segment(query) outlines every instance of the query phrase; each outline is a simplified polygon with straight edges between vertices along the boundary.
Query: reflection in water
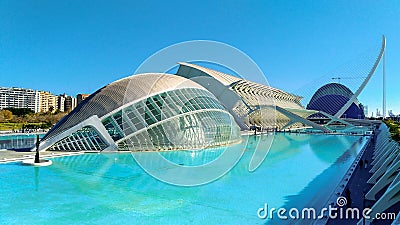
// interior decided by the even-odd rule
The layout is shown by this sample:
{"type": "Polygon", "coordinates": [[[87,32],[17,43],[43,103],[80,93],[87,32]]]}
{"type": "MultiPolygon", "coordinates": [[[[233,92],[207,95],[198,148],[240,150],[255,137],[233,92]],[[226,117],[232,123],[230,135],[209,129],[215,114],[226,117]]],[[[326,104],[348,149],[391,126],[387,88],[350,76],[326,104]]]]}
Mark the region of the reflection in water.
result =
{"type": "MultiPolygon", "coordinates": [[[[223,154],[229,154],[229,150],[234,155],[238,155],[243,148],[245,153],[241,161],[245,162],[236,165],[234,170],[230,172],[234,174],[244,174],[249,172],[249,164],[256,149],[268,148],[270,140],[261,136],[243,136],[243,142],[234,146],[204,149],[202,150],[187,150],[159,152],[140,152],[131,154],[140,154],[147,162],[147,166],[152,168],[159,173],[166,173],[170,168],[164,161],[169,161],[174,164],[183,166],[194,167],[207,164],[216,160],[223,154]],[[161,158],[153,156],[161,154],[161,158]]],[[[333,135],[329,136],[325,135],[289,134],[282,134],[276,133],[271,148],[262,164],[268,167],[295,156],[306,150],[310,150],[320,161],[331,164],[335,162],[343,153],[343,151],[332,151],[332,146],[335,146],[339,149],[347,149],[351,144],[351,139],[347,139],[346,137],[333,135]]],[[[121,154],[106,153],[104,154],[87,154],[77,157],[63,157],[56,167],[61,167],[73,169],[78,169],[81,163],[85,164],[86,169],[89,162],[94,164],[92,172],[98,175],[97,179],[100,179],[106,172],[110,170],[113,164],[124,164],[134,167],[136,163],[132,156],[121,154]]],[[[357,154],[354,149],[353,147],[353,154],[357,154]]]]}
{"type": "Polygon", "coordinates": [[[160,155],[166,159],[178,165],[193,166],[197,166],[206,164],[211,162],[220,156],[226,149],[226,147],[218,147],[220,148],[215,148],[196,150],[184,150],[176,151],[160,152],[160,155]]]}
{"type": "MultiPolygon", "coordinates": [[[[0,217],[0,224],[8,224],[12,221],[23,221],[26,215],[32,215],[32,210],[39,210],[33,196],[41,197],[40,212],[44,215],[36,218],[32,223],[40,224],[47,223],[56,225],[60,218],[68,218],[67,223],[78,223],[90,219],[90,223],[102,224],[111,222],[130,223],[134,217],[135,223],[168,224],[191,223],[212,224],[226,223],[239,224],[260,224],[268,221],[257,218],[257,209],[267,202],[269,207],[291,207],[317,204],[320,196],[329,196],[338,179],[344,174],[358,149],[347,150],[359,137],[324,135],[288,134],[276,134],[271,150],[259,168],[251,174],[248,169],[250,161],[256,148],[266,147],[261,141],[257,146],[258,138],[253,136],[245,137],[250,141],[244,146],[240,144],[241,148],[226,149],[225,152],[245,151],[243,156],[233,169],[218,180],[203,186],[183,187],[168,185],[143,172],[130,153],[86,154],[66,157],[54,158],[52,166],[39,168],[23,167],[16,164],[9,164],[1,168],[0,184],[5,195],[1,195],[0,210],[4,209],[10,218],[0,217]],[[326,158],[324,154],[331,155],[332,159],[326,158]],[[41,179],[46,180],[46,183],[41,183],[41,179]],[[344,163],[327,163],[333,161],[344,163]],[[349,146],[342,147],[348,142],[349,146]]],[[[217,149],[208,149],[203,151],[171,152],[165,153],[177,163],[197,163],[206,162],[210,159],[219,157],[217,149]]],[[[139,153],[148,156],[149,162],[162,173],[168,169],[149,157],[154,153],[139,153]]],[[[182,176],[178,171],[174,171],[174,176],[182,176]]]]}
{"type": "MultiPolygon", "coordinates": [[[[30,148],[35,146],[36,140],[36,135],[34,134],[27,134],[23,135],[8,135],[0,136],[0,149],[13,149],[30,148]]],[[[43,136],[43,134],[42,134],[38,136],[40,136],[41,139],[43,136]]]]}
{"type": "Polygon", "coordinates": [[[34,168],[35,178],[35,191],[38,191],[39,189],[39,171],[40,167],[35,167],[37,166],[33,167],[34,168]]]}
{"type": "MultiPolygon", "coordinates": [[[[324,141],[323,141],[316,139],[312,139],[309,141],[310,147],[311,149],[318,158],[322,161],[330,164],[335,162],[343,153],[344,152],[336,151],[332,151],[332,147],[330,146],[335,146],[340,149],[349,149],[349,147],[353,142],[349,139],[345,138],[342,136],[335,135],[331,135],[329,136],[322,136],[324,137],[324,141]]],[[[358,142],[354,142],[355,146],[358,142]]],[[[353,151],[354,154],[358,154],[357,153],[353,151]]]]}
{"type": "MultiPolygon", "coordinates": [[[[227,173],[233,167],[234,167],[241,157],[244,151],[244,147],[242,143],[237,145],[231,146],[221,153],[221,155],[210,162],[199,166],[181,166],[168,160],[157,152],[141,152],[132,154],[138,164],[150,175],[158,179],[170,184],[186,186],[195,186],[211,182],[227,173]]],[[[191,153],[182,155],[187,158],[192,157],[191,153]]]]}

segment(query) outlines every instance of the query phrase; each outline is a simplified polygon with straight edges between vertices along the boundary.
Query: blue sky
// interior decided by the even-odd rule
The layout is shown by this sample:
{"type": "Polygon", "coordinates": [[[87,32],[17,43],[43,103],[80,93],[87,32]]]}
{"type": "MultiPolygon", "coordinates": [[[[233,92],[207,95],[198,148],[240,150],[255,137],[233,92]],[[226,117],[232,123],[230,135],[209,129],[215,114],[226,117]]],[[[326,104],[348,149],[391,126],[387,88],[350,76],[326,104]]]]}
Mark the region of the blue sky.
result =
{"type": "MultiPolygon", "coordinates": [[[[152,2],[146,1],[8,1],[0,0],[0,86],[23,87],[50,91],[55,94],[66,93],[72,95],[79,93],[91,93],[110,82],[132,74],[145,59],[160,49],[179,42],[200,39],[224,42],[241,50],[250,56],[260,67],[266,75],[270,85],[288,91],[296,90],[310,81],[324,75],[373,46],[379,45],[382,33],[387,36],[386,60],[388,108],[400,114],[400,95],[398,90],[400,82],[400,1],[228,1],[224,2],[208,1],[198,1],[189,3],[185,1],[152,2]]],[[[379,67],[374,77],[360,97],[361,102],[369,106],[370,112],[381,106],[382,93],[381,67],[379,67]]]]}

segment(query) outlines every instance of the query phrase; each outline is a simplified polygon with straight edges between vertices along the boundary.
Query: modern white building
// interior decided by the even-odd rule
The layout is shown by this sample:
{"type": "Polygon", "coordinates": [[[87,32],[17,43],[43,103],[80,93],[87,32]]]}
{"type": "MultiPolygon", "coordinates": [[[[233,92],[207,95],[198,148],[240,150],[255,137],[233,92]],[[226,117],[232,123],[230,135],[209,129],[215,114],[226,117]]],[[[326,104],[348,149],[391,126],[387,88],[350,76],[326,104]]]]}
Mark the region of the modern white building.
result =
{"type": "Polygon", "coordinates": [[[9,108],[26,108],[30,109],[36,113],[41,111],[40,104],[41,101],[40,96],[40,92],[36,90],[20,88],[14,88],[0,87],[0,109],[9,108]]]}
{"type": "Polygon", "coordinates": [[[168,74],[151,73],[131,76],[114,82],[100,89],[91,95],[81,104],[54,126],[41,141],[40,150],[72,151],[91,150],[101,151],[106,150],[112,151],[121,150],[146,151],[182,149],[195,149],[214,146],[226,145],[240,142],[240,130],[231,114],[222,106],[215,96],[199,84],[179,76],[168,74]]]}
{"type": "Polygon", "coordinates": [[[306,119],[309,116],[318,112],[314,110],[306,110],[300,103],[301,97],[294,95],[273,87],[253,82],[197,65],[188,63],[180,63],[177,75],[187,78],[201,85],[214,94],[217,98],[234,117],[236,121],[242,130],[246,130],[255,125],[256,126],[268,129],[276,129],[280,130],[290,128],[296,128],[308,126],[327,132],[331,132],[326,128],[306,119]]]}

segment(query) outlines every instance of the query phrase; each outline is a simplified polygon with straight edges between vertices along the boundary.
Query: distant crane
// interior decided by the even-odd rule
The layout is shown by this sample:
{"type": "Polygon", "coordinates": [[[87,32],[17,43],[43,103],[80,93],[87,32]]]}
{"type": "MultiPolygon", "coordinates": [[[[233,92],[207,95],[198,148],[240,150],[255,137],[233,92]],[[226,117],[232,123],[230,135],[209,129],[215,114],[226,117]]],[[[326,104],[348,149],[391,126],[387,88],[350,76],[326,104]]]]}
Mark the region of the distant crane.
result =
{"type": "Polygon", "coordinates": [[[343,79],[360,79],[364,78],[364,79],[367,77],[333,77],[330,79],[334,80],[338,80],[339,85],[340,84],[340,80],[343,79]]]}

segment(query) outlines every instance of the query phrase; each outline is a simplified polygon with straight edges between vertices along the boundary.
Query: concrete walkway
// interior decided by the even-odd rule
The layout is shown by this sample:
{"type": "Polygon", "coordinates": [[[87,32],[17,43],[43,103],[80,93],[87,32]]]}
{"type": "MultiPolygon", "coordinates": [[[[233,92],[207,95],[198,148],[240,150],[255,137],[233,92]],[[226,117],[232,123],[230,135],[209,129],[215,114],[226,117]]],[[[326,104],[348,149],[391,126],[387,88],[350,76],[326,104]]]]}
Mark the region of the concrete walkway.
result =
{"type": "MultiPolygon", "coordinates": [[[[368,172],[372,168],[371,164],[373,155],[375,148],[375,141],[371,141],[368,146],[355,170],[346,187],[350,190],[351,203],[348,207],[354,208],[358,208],[361,216],[363,209],[367,208],[371,208],[375,201],[364,200],[364,196],[370,189],[373,185],[367,183],[372,174],[368,172]],[[365,167],[365,160],[367,160],[367,167],[365,167]],[[362,166],[359,164],[363,161],[364,162],[362,166]]],[[[353,219],[349,218],[345,219],[340,219],[329,219],[327,223],[329,225],[353,225],[358,223],[359,219],[353,219]]],[[[372,224],[387,225],[391,225],[393,220],[380,220],[375,222],[372,224]]],[[[399,212],[400,207],[400,203],[397,203],[386,212],[399,212]]],[[[384,193],[378,193],[377,199],[384,193]]],[[[343,210],[345,213],[346,206],[344,206],[343,210]]],[[[375,136],[373,140],[376,140],[376,133],[375,136]]],[[[343,196],[345,195],[343,192],[343,196]]],[[[349,199],[346,200],[349,201],[349,199]]]]}
{"type": "MultiPolygon", "coordinates": [[[[9,150],[0,150],[0,164],[8,163],[13,162],[18,162],[22,161],[26,159],[31,159],[35,157],[36,152],[21,152],[9,150]]],[[[51,158],[67,156],[71,156],[75,155],[84,154],[84,152],[70,152],[50,151],[40,152],[40,158],[51,158]]]]}

